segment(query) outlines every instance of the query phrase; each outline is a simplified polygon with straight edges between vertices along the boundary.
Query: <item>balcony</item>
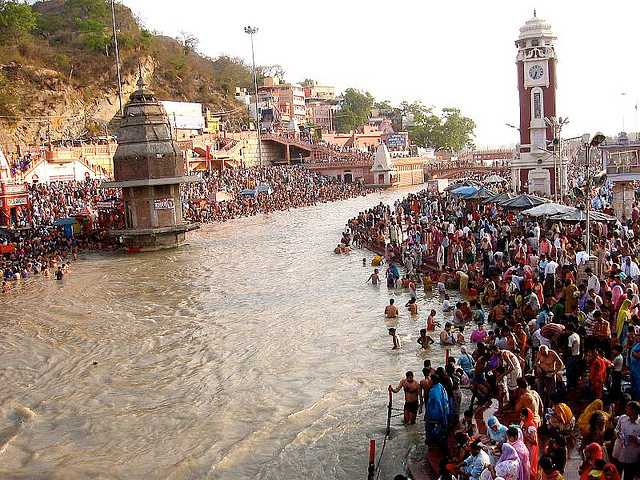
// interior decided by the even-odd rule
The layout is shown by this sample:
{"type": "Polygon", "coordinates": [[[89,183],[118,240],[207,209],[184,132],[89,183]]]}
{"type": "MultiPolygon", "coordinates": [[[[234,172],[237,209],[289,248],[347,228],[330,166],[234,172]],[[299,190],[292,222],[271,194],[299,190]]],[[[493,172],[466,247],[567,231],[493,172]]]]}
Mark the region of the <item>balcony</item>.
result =
{"type": "Polygon", "coordinates": [[[640,180],[640,163],[636,161],[632,163],[614,163],[607,165],[606,170],[607,176],[613,181],[633,181],[640,180]]]}

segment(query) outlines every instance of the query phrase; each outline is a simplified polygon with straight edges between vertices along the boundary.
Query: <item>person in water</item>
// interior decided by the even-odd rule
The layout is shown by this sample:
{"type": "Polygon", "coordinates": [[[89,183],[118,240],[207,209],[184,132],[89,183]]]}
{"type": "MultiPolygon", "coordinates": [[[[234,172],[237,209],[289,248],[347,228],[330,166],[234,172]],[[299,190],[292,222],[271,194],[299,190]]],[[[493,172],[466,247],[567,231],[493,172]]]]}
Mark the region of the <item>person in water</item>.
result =
{"type": "Polygon", "coordinates": [[[367,280],[366,282],[367,284],[370,280],[372,284],[372,285],[376,286],[378,285],[380,280],[379,275],[379,269],[378,271],[377,267],[367,280]]]}
{"type": "Polygon", "coordinates": [[[452,332],[451,333],[452,326],[451,322],[450,324],[448,321],[445,325],[444,329],[440,334],[440,343],[443,345],[454,345],[456,344],[456,340],[452,332]]]}
{"type": "Polygon", "coordinates": [[[405,306],[409,311],[411,315],[417,315],[418,313],[418,305],[415,298],[411,298],[405,305],[405,306]]]}
{"type": "Polygon", "coordinates": [[[425,329],[421,329],[420,331],[420,335],[417,341],[417,343],[421,345],[422,349],[427,349],[431,344],[435,343],[433,339],[425,333],[428,331],[425,329]]]}
{"type": "Polygon", "coordinates": [[[412,371],[407,371],[404,379],[401,380],[396,388],[393,388],[390,384],[388,388],[390,392],[397,393],[401,390],[404,390],[405,397],[404,412],[404,424],[415,424],[419,405],[419,400],[420,386],[414,379],[414,375],[412,371]]]}
{"type": "Polygon", "coordinates": [[[395,328],[389,328],[389,335],[392,336],[393,345],[392,350],[396,350],[400,349],[401,345],[400,339],[395,328]]]}
{"type": "Polygon", "coordinates": [[[395,303],[394,299],[390,299],[389,302],[389,306],[388,304],[385,308],[385,314],[386,318],[397,318],[399,314],[398,309],[394,304],[395,303]]]}
{"type": "Polygon", "coordinates": [[[436,317],[436,310],[432,309],[427,319],[426,323],[426,327],[427,331],[435,331],[436,326],[439,326],[439,323],[435,321],[436,317]]]}
{"type": "Polygon", "coordinates": [[[442,306],[443,312],[448,312],[452,310],[454,308],[453,307],[450,302],[450,298],[448,294],[445,294],[444,297],[443,305],[442,306]]]}

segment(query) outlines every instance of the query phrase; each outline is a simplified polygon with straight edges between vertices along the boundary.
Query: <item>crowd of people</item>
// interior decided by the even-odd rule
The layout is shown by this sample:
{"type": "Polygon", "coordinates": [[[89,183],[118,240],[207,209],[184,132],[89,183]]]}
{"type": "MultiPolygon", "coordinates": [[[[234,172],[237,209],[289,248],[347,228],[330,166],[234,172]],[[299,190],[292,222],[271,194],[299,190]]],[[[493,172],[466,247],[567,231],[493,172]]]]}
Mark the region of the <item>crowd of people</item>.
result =
{"type": "MultiPolygon", "coordinates": [[[[112,249],[117,247],[114,239],[108,235],[108,229],[124,227],[124,217],[120,189],[101,189],[99,179],[80,181],[35,183],[28,186],[28,204],[14,209],[15,215],[6,221],[10,228],[0,229],[0,275],[3,293],[12,290],[17,281],[41,274],[48,276],[51,271],[59,277],[58,266],[68,270],[68,263],[76,257],[79,250],[112,249]],[[75,218],[81,228],[74,231],[70,225],[59,224],[61,219],[75,218]]],[[[182,196],[185,218],[194,222],[219,222],[241,217],[313,205],[323,202],[330,202],[367,194],[369,190],[360,183],[346,183],[316,174],[300,166],[270,166],[262,167],[229,169],[204,175],[202,181],[183,185],[182,196]],[[224,192],[224,198],[218,198],[219,192],[224,192]]]]}
{"type": "MultiPolygon", "coordinates": [[[[420,192],[388,205],[380,204],[349,220],[342,241],[375,251],[374,272],[367,280],[377,284],[385,276],[388,289],[404,288],[410,294],[406,307],[411,317],[419,316],[416,289],[420,284],[426,294],[440,297],[444,326],[435,343],[460,353],[448,355],[445,365],[435,368],[425,359],[420,378],[409,370],[399,384],[388,386],[391,392],[405,391],[404,423],[413,424],[423,411],[426,443],[441,453],[440,472],[441,479],[488,480],[561,480],[567,473],[567,458],[575,448],[580,456],[580,480],[632,480],[640,471],[640,271],[637,260],[640,255],[640,205],[634,202],[631,218],[591,225],[591,249],[587,254],[585,225],[537,220],[495,204],[461,200],[454,195],[420,192]],[[498,407],[495,415],[482,425],[482,411],[498,407]],[[457,302],[450,302],[450,295],[459,297],[457,302]]],[[[433,349],[432,333],[438,326],[435,309],[430,311],[416,338],[422,350],[433,349]]],[[[384,311],[394,350],[400,349],[398,307],[391,301],[384,311]]],[[[604,188],[596,197],[606,205],[608,189],[604,188]]]]}

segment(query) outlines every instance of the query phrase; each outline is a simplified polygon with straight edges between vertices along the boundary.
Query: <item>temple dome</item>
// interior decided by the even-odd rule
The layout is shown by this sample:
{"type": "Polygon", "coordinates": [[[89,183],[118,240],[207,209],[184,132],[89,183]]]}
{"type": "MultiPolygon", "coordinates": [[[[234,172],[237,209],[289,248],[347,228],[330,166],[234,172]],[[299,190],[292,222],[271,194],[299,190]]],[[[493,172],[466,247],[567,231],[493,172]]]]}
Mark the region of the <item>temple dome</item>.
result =
{"type": "Polygon", "coordinates": [[[519,39],[538,38],[544,37],[555,38],[555,36],[549,23],[543,19],[538,18],[534,9],[534,16],[523,25],[520,29],[519,39]]]}

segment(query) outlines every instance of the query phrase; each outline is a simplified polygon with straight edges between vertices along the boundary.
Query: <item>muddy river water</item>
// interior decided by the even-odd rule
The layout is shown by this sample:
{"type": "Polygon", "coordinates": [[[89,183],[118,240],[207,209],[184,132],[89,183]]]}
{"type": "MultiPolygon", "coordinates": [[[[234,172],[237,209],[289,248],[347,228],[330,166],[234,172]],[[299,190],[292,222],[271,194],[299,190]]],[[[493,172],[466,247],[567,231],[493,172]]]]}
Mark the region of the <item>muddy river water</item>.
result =
{"type": "MultiPolygon", "coordinates": [[[[420,373],[422,361],[415,342],[430,306],[439,306],[439,300],[419,291],[420,319],[411,319],[403,308],[398,330],[404,343],[401,352],[392,352],[382,313],[390,295],[385,286],[364,285],[372,267],[362,267],[362,258],[373,256],[361,250],[345,257],[332,254],[347,218],[380,201],[390,202],[408,192],[393,191],[345,201],[203,227],[190,236],[190,244],[181,249],[141,255],[93,254],[82,256],[62,282],[36,279],[0,299],[0,478],[33,479],[366,479],[368,438],[383,439],[388,383],[397,383],[407,368],[420,373]]],[[[422,424],[407,430],[394,417],[392,438],[387,444],[380,478],[390,478],[401,470],[406,453],[423,441],[422,424]]],[[[398,292],[398,302],[404,304],[409,296],[398,292]]],[[[441,358],[443,353],[435,346],[434,357],[441,358]]]]}

